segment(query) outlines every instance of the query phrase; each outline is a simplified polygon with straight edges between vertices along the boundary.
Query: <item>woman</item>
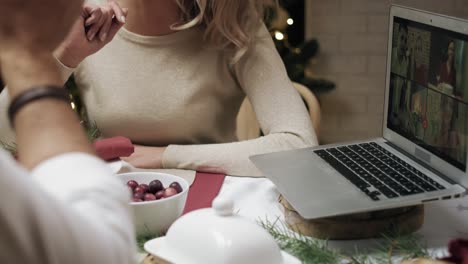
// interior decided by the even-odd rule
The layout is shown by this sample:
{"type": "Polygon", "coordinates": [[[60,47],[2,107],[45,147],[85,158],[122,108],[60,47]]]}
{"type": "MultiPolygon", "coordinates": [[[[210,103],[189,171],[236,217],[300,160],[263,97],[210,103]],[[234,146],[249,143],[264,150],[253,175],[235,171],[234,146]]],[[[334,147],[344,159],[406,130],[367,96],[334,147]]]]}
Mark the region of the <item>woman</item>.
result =
{"type": "Polygon", "coordinates": [[[249,155],[317,145],[317,141],[305,107],[299,95],[293,88],[269,34],[260,19],[266,1],[240,0],[213,1],[209,0],[162,0],[156,1],[134,0],[123,0],[109,3],[98,2],[101,15],[92,15],[99,9],[94,6],[87,6],[90,15],[85,22],[86,27],[78,25],[56,54],[58,59],[64,64],[72,68],[79,64],[76,69],[68,69],[68,74],[74,71],[76,81],[82,92],[89,117],[106,137],[122,135],[130,138],[137,146],[134,154],[126,160],[137,167],[150,168],[176,168],[225,173],[231,175],[259,176],[259,172],[248,159],[249,155]],[[246,95],[250,99],[265,137],[236,143],[236,117],[240,106],[246,95]],[[120,23],[126,23],[112,41],[93,56],[86,57],[108,42],[113,33],[107,29],[120,23]],[[124,11],[118,4],[127,7],[129,11],[127,18],[124,11]]]}
{"type": "Polygon", "coordinates": [[[442,83],[450,85],[452,87],[452,91],[455,92],[456,88],[456,71],[454,62],[455,52],[455,44],[454,40],[450,40],[448,43],[447,48],[447,57],[445,61],[440,65],[438,74],[437,76],[438,84],[442,84],[442,83]]]}

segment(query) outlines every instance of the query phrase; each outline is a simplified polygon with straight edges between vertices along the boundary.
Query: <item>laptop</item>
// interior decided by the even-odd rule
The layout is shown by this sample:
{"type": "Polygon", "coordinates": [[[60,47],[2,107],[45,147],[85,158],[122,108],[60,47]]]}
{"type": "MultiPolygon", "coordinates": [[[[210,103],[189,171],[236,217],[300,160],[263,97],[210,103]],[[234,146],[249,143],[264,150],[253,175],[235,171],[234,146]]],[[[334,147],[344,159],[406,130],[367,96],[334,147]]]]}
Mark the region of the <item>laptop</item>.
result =
{"type": "Polygon", "coordinates": [[[344,143],[252,156],[251,160],[277,187],[280,192],[303,218],[310,219],[415,205],[433,201],[463,197],[468,186],[467,162],[468,128],[468,21],[393,5],[390,11],[383,131],[382,137],[374,139],[344,143]]]}

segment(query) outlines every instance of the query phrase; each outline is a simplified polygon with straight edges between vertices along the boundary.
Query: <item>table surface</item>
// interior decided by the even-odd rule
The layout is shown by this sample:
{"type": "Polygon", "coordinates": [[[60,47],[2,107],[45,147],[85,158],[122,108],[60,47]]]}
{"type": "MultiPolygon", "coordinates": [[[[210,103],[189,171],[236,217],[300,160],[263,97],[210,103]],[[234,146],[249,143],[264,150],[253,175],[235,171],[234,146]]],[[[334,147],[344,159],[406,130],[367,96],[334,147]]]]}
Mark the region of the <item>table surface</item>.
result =
{"type": "MultiPolygon", "coordinates": [[[[267,219],[271,221],[278,219],[284,220],[281,206],[278,202],[279,193],[274,185],[270,180],[263,178],[251,178],[227,177],[219,195],[226,198],[232,198],[235,202],[235,206],[240,215],[255,221],[259,219],[267,219]]],[[[439,255],[444,253],[449,240],[461,237],[468,237],[468,196],[461,199],[457,199],[438,201],[425,204],[425,214],[424,223],[422,227],[417,233],[421,235],[424,242],[426,242],[429,249],[436,250],[439,255]]],[[[364,240],[336,241],[327,241],[330,247],[336,249],[349,252],[354,252],[357,245],[360,248],[368,248],[376,245],[377,239],[368,239],[364,240]]]]}
{"type": "MultiPolygon", "coordinates": [[[[273,222],[279,219],[284,221],[281,205],[278,202],[279,192],[271,181],[265,178],[241,177],[227,176],[218,196],[233,200],[235,204],[235,212],[242,216],[255,222],[267,220],[273,222]]],[[[423,240],[429,249],[433,250],[437,257],[446,254],[446,248],[448,241],[454,238],[464,237],[468,237],[468,195],[466,198],[438,201],[425,204],[425,217],[423,226],[417,233],[421,235],[423,240]]],[[[356,251],[356,248],[368,249],[376,246],[379,240],[375,239],[367,239],[363,240],[337,241],[328,241],[329,247],[344,252],[352,253],[356,251]]],[[[124,171],[133,171],[130,165],[124,164],[124,171]]],[[[170,170],[164,170],[164,172],[170,172],[170,170]]],[[[194,172],[185,172],[189,174],[194,172]]]]}

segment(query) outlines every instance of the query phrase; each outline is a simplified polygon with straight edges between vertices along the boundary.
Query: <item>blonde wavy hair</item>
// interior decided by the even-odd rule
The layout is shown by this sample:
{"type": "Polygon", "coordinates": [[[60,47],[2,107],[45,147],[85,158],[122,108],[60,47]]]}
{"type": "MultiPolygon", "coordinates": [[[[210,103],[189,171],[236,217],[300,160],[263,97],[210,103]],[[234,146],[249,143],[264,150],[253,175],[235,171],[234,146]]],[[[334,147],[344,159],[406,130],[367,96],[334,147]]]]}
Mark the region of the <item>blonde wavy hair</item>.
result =
{"type": "Polygon", "coordinates": [[[276,0],[175,0],[182,11],[181,23],[173,26],[174,29],[179,30],[187,29],[201,24],[204,28],[204,40],[218,48],[231,50],[234,52],[231,61],[234,65],[247,52],[250,42],[254,38],[260,22],[263,20],[266,7],[273,7],[276,0]]]}

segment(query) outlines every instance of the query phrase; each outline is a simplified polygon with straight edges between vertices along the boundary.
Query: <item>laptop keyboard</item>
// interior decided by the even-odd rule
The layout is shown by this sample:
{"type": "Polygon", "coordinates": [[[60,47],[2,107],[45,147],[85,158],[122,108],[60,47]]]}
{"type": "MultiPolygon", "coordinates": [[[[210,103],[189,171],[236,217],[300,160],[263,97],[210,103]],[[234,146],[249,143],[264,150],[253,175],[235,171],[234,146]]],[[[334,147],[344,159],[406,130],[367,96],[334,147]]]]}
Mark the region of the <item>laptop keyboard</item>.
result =
{"type": "Polygon", "coordinates": [[[383,196],[387,198],[394,198],[404,196],[445,189],[446,188],[412,166],[375,143],[362,143],[340,147],[316,150],[314,152],[339,172],[358,188],[373,200],[377,201],[381,200],[383,196]]]}

